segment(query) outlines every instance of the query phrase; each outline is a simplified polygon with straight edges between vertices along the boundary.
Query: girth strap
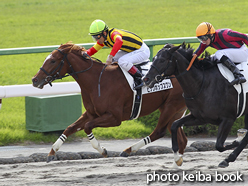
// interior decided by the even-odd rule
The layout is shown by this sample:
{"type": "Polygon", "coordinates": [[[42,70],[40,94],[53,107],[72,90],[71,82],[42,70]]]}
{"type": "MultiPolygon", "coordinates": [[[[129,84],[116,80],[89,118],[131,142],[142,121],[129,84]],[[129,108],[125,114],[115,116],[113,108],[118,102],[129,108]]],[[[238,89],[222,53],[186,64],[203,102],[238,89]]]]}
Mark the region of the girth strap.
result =
{"type": "Polygon", "coordinates": [[[242,84],[240,84],[241,88],[241,93],[239,94],[238,109],[237,118],[241,116],[243,113],[241,113],[243,109],[244,101],[244,97],[243,88],[242,84]]]}
{"type": "Polygon", "coordinates": [[[132,110],[131,117],[130,115],[130,120],[138,118],[140,113],[142,100],[142,88],[136,90],[137,92],[137,94],[135,96],[133,105],[132,110]]]}

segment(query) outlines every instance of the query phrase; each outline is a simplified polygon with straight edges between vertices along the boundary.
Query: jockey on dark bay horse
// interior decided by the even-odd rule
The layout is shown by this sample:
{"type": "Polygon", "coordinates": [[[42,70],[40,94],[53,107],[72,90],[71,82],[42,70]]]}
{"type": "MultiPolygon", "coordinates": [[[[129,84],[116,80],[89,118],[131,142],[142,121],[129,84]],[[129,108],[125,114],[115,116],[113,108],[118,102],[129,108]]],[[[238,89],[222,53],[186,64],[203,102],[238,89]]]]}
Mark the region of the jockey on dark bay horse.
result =
{"type": "Polygon", "coordinates": [[[244,34],[234,31],[230,29],[221,29],[215,30],[211,23],[206,22],[202,22],[197,28],[196,31],[196,35],[201,43],[198,48],[194,53],[198,56],[203,53],[206,48],[210,46],[218,50],[215,54],[213,58],[220,60],[222,64],[228,68],[233,74],[235,78],[231,83],[232,85],[246,82],[246,81],[245,77],[241,74],[239,70],[234,63],[238,63],[247,61],[248,57],[248,50],[246,46],[247,44],[248,46],[248,38],[246,34],[244,34]]]}
{"type": "Polygon", "coordinates": [[[134,88],[135,89],[141,88],[143,85],[142,76],[141,72],[132,64],[139,64],[149,59],[150,53],[149,47],[145,44],[141,38],[135,34],[131,32],[119,29],[113,28],[109,28],[105,22],[101,20],[96,20],[92,22],[92,23],[89,29],[90,34],[97,43],[94,46],[87,50],[87,54],[91,56],[93,55],[105,46],[112,48],[110,53],[107,58],[106,63],[108,65],[112,64],[112,62],[118,62],[119,66],[120,66],[125,70],[129,72],[134,78],[136,85],[134,88]]]}

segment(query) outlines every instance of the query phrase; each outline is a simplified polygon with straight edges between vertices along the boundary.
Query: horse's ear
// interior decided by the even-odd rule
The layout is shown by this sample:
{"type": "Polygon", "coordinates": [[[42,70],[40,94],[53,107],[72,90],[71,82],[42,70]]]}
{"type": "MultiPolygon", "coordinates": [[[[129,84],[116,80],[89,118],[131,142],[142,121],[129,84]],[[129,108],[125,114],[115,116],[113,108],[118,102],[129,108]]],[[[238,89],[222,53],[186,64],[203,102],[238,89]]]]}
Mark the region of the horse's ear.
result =
{"type": "Polygon", "coordinates": [[[166,43],[163,48],[172,48],[173,46],[173,44],[167,43],[166,43]]]}
{"type": "Polygon", "coordinates": [[[171,54],[172,53],[173,53],[181,47],[181,45],[175,47],[173,47],[169,50],[171,54]]]}
{"type": "Polygon", "coordinates": [[[182,48],[186,48],[185,40],[181,45],[182,48]]]}

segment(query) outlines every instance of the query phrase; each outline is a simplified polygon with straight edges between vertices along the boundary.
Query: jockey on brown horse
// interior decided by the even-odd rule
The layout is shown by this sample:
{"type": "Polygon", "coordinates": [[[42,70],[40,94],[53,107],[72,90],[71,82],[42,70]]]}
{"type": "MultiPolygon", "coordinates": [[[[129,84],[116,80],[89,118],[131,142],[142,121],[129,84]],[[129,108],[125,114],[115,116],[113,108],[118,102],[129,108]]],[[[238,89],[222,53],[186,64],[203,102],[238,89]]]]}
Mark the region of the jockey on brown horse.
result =
{"type": "Polygon", "coordinates": [[[107,58],[106,63],[108,65],[112,64],[112,62],[118,62],[119,66],[120,66],[125,70],[129,72],[134,78],[136,85],[133,89],[140,89],[143,85],[142,76],[141,72],[132,64],[139,64],[149,59],[150,51],[148,47],[139,36],[131,32],[119,29],[113,28],[108,28],[104,21],[100,20],[96,20],[92,22],[89,31],[91,36],[97,42],[94,46],[87,50],[87,54],[91,56],[93,55],[105,46],[112,48],[110,53],[107,58]]]}

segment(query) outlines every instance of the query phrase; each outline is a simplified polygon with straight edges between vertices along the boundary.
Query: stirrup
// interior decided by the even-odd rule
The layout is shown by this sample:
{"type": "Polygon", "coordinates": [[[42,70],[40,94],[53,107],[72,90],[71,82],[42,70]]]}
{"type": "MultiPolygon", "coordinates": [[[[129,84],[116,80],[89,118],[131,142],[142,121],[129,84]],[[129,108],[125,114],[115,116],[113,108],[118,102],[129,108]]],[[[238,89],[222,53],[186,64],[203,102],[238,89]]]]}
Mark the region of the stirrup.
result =
{"type": "Polygon", "coordinates": [[[239,84],[243,83],[247,82],[246,81],[245,77],[241,76],[242,77],[238,77],[234,79],[231,83],[231,85],[239,84]]]}

